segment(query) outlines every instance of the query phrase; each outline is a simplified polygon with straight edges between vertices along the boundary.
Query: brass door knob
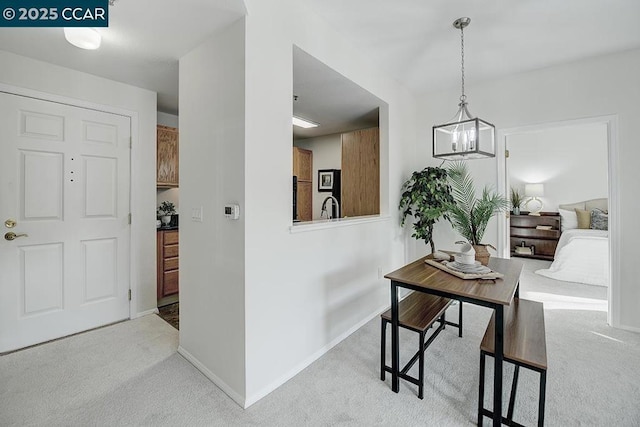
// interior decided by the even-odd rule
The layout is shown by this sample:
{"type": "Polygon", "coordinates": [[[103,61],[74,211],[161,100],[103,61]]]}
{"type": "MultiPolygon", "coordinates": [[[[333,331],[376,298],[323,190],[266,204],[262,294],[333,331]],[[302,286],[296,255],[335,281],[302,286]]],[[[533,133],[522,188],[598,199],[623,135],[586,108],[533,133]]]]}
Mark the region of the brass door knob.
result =
{"type": "Polygon", "coordinates": [[[17,223],[14,219],[8,218],[4,223],[5,227],[8,228],[14,228],[17,224],[17,223]]]}
{"type": "Polygon", "coordinates": [[[10,241],[17,239],[15,238],[23,237],[27,237],[29,236],[25,233],[15,234],[17,233],[11,232],[7,232],[4,236],[5,240],[10,241]]]}

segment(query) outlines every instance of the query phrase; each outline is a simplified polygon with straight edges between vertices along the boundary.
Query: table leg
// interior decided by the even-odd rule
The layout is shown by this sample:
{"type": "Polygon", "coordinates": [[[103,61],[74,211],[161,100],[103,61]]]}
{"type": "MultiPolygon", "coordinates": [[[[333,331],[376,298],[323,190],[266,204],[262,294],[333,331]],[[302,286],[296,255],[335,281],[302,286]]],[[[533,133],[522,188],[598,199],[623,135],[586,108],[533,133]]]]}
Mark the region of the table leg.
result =
{"type": "Polygon", "coordinates": [[[494,362],[494,379],[493,412],[493,426],[497,427],[501,426],[502,412],[503,358],[504,312],[504,308],[501,304],[495,307],[495,325],[494,348],[495,353],[494,362]]]}
{"type": "Polygon", "coordinates": [[[392,376],[392,391],[398,393],[399,389],[399,379],[398,375],[399,369],[399,316],[397,286],[393,280],[391,283],[391,295],[392,333],[392,376]]]}

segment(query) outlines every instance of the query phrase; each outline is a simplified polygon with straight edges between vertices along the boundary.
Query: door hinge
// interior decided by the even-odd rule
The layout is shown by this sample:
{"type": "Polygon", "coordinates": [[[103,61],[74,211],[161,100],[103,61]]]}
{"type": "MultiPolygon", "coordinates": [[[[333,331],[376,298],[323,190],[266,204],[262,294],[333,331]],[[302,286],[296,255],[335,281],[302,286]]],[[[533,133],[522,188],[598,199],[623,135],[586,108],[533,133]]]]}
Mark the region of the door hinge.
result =
{"type": "Polygon", "coordinates": [[[130,147],[131,150],[132,148],[132,137],[129,137],[130,147]]]}
{"type": "Polygon", "coordinates": [[[509,158],[509,150],[505,150],[505,158],[509,158]]]}
{"type": "Polygon", "coordinates": [[[132,224],[132,215],[130,212],[128,215],[128,223],[129,225],[132,224]]]}
{"type": "Polygon", "coordinates": [[[128,300],[131,301],[132,297],[132,292],[130,288],[128,291],[128,300]]]}

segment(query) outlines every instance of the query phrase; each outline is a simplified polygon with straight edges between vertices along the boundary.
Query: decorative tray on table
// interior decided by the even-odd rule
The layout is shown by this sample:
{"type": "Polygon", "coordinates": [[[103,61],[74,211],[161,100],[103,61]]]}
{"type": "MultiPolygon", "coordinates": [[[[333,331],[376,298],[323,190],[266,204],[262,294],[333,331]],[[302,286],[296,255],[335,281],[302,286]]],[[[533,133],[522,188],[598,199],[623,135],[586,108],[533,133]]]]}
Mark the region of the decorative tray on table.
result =
{"type": "Polygon", "coordinates": [[[455,276],[466,280],[479,279],[499,279],[504,277],[503,274],[492,270],[488,267],[477,262],[473,264],[467,264],[456,261],[450,261],[427,258],[424,262],[437,268],[455,276]]]}

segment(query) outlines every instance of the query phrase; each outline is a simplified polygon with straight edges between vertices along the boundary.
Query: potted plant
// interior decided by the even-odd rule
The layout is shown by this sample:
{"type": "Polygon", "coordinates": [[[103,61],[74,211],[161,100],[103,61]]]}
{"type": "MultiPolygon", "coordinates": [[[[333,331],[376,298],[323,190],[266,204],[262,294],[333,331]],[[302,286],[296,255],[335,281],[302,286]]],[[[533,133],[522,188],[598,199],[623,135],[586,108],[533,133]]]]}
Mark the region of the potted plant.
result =
{"type": "Polygon", "coordinates": [[[413,216],[415,220],[413,224],[413,232],[412,237],[423,240],[430,245],[432,254],[436,251],[433,239],[433,225],[442,217],[446,218],[447,205],[453,202],[450,186],[447,179],[447,171],[439,167],[428,167],[420,171],[415,171],[412,175],[403,185],[401,199],[399,205],[402,215],[401,225],[404,226],[407,216],[413,216]]]}
{"type": "Polygon", "coordinates": [[[486,185],[483,189],[480,198],[476,197],[476,191],[473,179],[469,173],[466,164],[462,162],[455,162],[447,168],[448,175],[452,190],[453,202],[448,204],[447,214],[454,229],[466,239],[473,246],[476,253],[476,260],[480,261],[483,265],[487,265],[490,255],[486,247],[491,245],[481,244],[489,220],[496,214],[507,209],[510,201],[486,185]]]}
{"type": "Polygon", "coordinates": [[[510,200],[512,208],[512,211],[514,215],[519,215],[520,213],[520,206],[523,201],[523,197],[519,192],[518,188],[511,187],[511,195],[510,200]]]}
{"type": "Polygon", "coordinates": [[[163,201],[160,205],[157,210],[157,215],[159,216],[162,222],[166,227],[171,221],[171,216],[176,213],[175,206],[172,202],[167,201],[163,201]]]}

